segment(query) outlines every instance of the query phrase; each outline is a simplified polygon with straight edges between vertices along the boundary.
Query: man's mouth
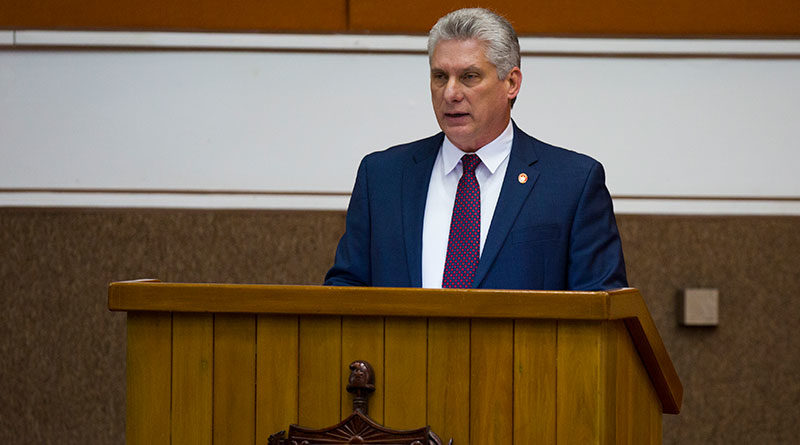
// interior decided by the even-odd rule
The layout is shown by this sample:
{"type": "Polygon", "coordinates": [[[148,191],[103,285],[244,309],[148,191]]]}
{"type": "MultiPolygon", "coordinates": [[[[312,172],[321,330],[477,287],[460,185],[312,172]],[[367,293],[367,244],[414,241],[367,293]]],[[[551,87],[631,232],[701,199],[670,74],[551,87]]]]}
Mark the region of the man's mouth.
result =
{"type": "Polygon", "coordinates": [[[469,113],[444,113],[445,117],[452,118],[459,118],[464,117],[469,115],[469,113]]]}

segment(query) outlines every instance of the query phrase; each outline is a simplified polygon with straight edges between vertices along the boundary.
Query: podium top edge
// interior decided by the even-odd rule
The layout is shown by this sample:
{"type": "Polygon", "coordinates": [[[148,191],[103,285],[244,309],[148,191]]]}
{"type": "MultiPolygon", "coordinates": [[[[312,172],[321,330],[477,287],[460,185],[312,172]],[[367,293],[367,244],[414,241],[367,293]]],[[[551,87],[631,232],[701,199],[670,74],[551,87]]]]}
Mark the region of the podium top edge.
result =
{"type": "Polygon", "coordinates": [[[605,319],[624,318],[635,314],[619,313],[619,304],[611,305],[612,300],[636,298],[638,290],[630,288],[608,291],[557,291],[470,289],[436,289],[299,285],[197,283],[170,283],[147,279],[143,280],[112,282],[109,286],[109,309],[117,311],[221,312],[302,314],[325,315],[362,315],[509,318],[550,318],[605,319]]]}

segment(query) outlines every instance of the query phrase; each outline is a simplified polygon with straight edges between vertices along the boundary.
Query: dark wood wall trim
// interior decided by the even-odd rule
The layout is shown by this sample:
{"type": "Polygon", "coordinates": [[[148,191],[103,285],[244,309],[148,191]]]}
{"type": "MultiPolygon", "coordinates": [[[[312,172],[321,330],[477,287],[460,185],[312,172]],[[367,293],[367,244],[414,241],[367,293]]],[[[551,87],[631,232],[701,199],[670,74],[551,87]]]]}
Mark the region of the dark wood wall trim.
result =
{"type": "MultiPolygon", "coordinates": [[[[248,0],[230,3],[219,0],[174,0],[166,3],[153,0],[121,0],[117,2],[88,2],[77,0],[45,0],[34,2],[23,0],[7,0],[0,7],[0,29],[164,30],[173,31],[279,32],[322,33],[394,33],[411,34],[426,33],[438,17],[449,11],[467,5],[462,2],[448,0],[435,2],[416,0],[401,2],[385,0],[312,0],[304,2],[271,2],[248,0]]],[[[674,0],[667,2],[660,0],[640,0],[632,3],[615,0],[581,0],[566,4],[557,0],[541,0],[534,2],[522,0],[486,0],[481,5],[495,10],[509,17],[521,35],[610,36],[657,37],[707,37],[800,38],[800,8],[795,0],[764,0],[757,2],[742,0],[674,0]]]]}
{"type": "MultiPolygon", "coordinates": [[[[766,0],[756,3],[745,0],[708,0],[700,2],[693,0],[639,0],[635,2],[625,2],[617,0],[581,0],[570,2],[555,0],[489,0],[479,3],[504,15],[510,19],[520,35],[621,36],[674,37],[696,36],[713,37],[731,36],[767,37],[782,36],[800,36],[800,10],[796,0],[766,0]]],[[[386,0],[350,0],[351,31],[390,32],[427,32],[438,17],[451,10],[465,6],[464,2],[452,1],[427,2],[416,0],[409,2],[394,2],[386,0]]]]}
{"type": "Polygon", "coordinates": [[[264,32],[345,32],[347,28],[347,0],[311,0],[300,2],[249,0],[230,2],[219,0],[174,0],[163,2],[156,0],[121,0],[114,2],[90,2],[79,0],[45,0],[34,2],[23,0],[10,0],[0,7],[0,28],[15,29],[130,30],[203,31],[264,32]]]}

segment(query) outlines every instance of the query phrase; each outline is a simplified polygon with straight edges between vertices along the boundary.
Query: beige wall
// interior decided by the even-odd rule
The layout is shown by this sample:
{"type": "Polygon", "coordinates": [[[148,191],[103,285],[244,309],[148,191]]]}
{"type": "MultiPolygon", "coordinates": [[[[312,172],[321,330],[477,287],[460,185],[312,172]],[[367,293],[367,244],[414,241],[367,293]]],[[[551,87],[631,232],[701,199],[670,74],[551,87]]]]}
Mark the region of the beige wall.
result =
{"type": "MultiPolygon", "coordinates": [[[[125,338],[124,315],[106,311],[106,287],[109,281],[149,277],[166,281],[311,284],[319,283],[332,260],[335,245],[343,229],[344,212],[14,209],[0,209],[0,306],[0,443],[122,443],[124,434],[124,402],[125,338]]],[[[800,279],[796,276],[800,266],[800,217],[700,217],[620,215],[619,219],[631,285],[641,288],[685,387],[684,411],[678,416],[665,416],[664,443],[696,444],[715,443],[788,443],[800,434],[794,413],[800,401],[800,382],[795,378],[800,356],[792,335],[800,329],[800,279]],[[684,328],[676,322],[677,298],[682,288],[700,286],[720,289],[720,325],[716,328],[684,328]]]]}

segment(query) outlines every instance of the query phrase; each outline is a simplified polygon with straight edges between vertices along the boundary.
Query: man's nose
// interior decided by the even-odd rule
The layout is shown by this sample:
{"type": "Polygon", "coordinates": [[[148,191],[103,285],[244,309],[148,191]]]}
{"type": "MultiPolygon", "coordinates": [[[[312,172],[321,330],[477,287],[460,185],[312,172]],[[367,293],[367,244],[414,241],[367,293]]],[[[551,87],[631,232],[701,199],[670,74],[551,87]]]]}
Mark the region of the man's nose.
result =
{"type": "Polygon", "coordinates": [[[445,86],[444,93],[445,100],[448,102],[457,102],[463,100],[463,92],[460,84],[454,76],[450,78],[445,86]]]}

